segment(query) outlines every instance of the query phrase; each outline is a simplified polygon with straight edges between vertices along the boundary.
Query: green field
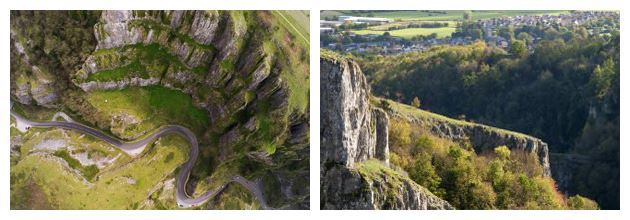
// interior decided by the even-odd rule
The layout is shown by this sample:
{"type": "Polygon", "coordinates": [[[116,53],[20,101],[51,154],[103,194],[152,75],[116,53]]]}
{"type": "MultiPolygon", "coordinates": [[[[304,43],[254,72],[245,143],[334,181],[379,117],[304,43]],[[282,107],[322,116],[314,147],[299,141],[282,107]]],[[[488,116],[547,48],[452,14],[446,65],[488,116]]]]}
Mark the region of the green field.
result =
{"type": "MultiPolygon", "coordinates": [[[[372,15],[375,17],[383,17],[392,19],[409,20],[440,21],[456,21],[461,20],[465,11],[463,10],[449,10],[447,11],[401,11],[375,12],[369,13],[363,12],[361,13],[349,11],[339,11],[323,12],[321,13],[327,16],[332,15],[342,15],[365,16],[372,15]]],[[[472,10],[472,20],[481,19],[485,19],[521,15],[556,15],[569,13],[569,11],[534,10],[472,10]]]]}
{"type": "Polygon", "coordinates": [[[300,30],[307,34],[310,33],[310,15],[308,10],[290,10],[286,11],[281,11],[279,12],[287,14],[295,20],[298,25],[296,26],[299,26],[300,30]]]}
{"type": "MultiPolygon", "coordinates": [[[[458,22],[462,21],[465,11],[461,10],[453,10],[451,11],[398,11],[376,12],[342,11],[322,11],[320,15],[323,19],[330,19],[334,16],[346,15],[359,16],[368,16],[389,18],[396,20],[390,23],[376,26],[372,26],[361,30],[351,30],[357,34],[383,34],[389,27],[402,26],[414,23],[433,22],[444,22],[449,23],[448,27],[436,28],[411,28],[388,31],[391,35],[408,39],[412,37],[421,35],[425,36],[436,33],[439,38],[449,36],[456,31],[456,27],[458,22]]],[[[556,15],[569,13],[569,11],[555,11],[533,10],[528,11],[524,10],[509,10],[503,11],[479,10],[477,11],[471,11],[473,20],[483,19],[487,19],[520,15],[556,15]]]]}
{"type": "MultiPolygon", "coordinates": [[[[411,28],[389,31],[388,32],[393,36],[401,37],[408,39],[420,35],[424,35],[424,36],[436,33],[439,38],[449,36],[457,29],[454,27],[444,27],[442,28],[411,28]]],[[[381,35],[387,31],[370,30],[369,29],[363,30],[351,31],[355,33],[363,35],[366,34],[376,34],[381,35]]]]}

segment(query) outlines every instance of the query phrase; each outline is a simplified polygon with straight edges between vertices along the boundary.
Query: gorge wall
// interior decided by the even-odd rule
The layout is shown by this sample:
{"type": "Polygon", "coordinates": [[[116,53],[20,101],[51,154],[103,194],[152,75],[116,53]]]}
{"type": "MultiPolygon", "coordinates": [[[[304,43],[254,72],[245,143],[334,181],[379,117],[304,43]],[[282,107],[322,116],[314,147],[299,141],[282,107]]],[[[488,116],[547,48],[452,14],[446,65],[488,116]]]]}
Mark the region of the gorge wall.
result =
{"type": "Polygon", "coordinates": [[[408,178],[395,172],[388,167],[388,116],[384,111],[371,105],[368,98],[370,94],[369,86],[362,72],[355,62],[343,58],[333,57],[321,57],[320,61],[321,71],[321,149],[321,205],[321,209],[452,209],[451,205],[431,193],[408,178]]]}
{"type": "Polygon", "coordinates": [[[443,116],[428,112],[417,113],[420,109],[414,109],[410,106],[399,105],[387,112],[394,117],[400,118],[407,121],[411,124],[428,132],[435,136],[453,141],[457,143],[471,145],[477,153],[493,150],[495,147],[504,145],[511,149],[517,149],[536,154],[540,163],[543,168],[543,176],[551,176],[551,171],[549,159],[549,152],[548,145],[540,139],[523,134],[515,132],[483,125],[448,118],[443,116]]]}

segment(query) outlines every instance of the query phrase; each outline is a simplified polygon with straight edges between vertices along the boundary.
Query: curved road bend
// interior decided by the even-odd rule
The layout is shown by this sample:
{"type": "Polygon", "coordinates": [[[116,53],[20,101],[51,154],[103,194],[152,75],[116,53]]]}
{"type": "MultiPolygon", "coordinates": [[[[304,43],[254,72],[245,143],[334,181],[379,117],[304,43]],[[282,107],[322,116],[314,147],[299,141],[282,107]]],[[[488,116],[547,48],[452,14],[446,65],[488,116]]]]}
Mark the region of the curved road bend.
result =
{"type": "Polygon", "coordinates": [[[22,117],[11,110],[11,115],[16,119],[16,123],[22,123],[29,127],[39,127],[43,128],[56,127],[77,131],[100,139],[118,148],[131,156],[136,156],[142,152],[147,144],[160,137],[171,134],[177,134],[187,139],[191,144],[191,148],[188,160],[182,165],[181,169],[176,178],[176,197],[177,203],[180,208],[185,208],[194,207],[202,204],[214,197],[227,187],[228,184],[235,182],[240,184],[254,194],[263,209],[269,209],[263,194],[258,185],[253,182],[248,180],[241,176],[235,175],[226,183],[216,189],[207,191],[200,196],[195,198],[187,194],[185,188],[189,178],[190,173],[198,156],[199,151],[196,136],[187,128],[177,125],[170,125],[164,126],[150,135],[142,139],[130,142],[126,142],[117,138],[108,135],[91,127],[78,123],[70,121],[56,121],[42,122],[32,121],[22,117]]]}

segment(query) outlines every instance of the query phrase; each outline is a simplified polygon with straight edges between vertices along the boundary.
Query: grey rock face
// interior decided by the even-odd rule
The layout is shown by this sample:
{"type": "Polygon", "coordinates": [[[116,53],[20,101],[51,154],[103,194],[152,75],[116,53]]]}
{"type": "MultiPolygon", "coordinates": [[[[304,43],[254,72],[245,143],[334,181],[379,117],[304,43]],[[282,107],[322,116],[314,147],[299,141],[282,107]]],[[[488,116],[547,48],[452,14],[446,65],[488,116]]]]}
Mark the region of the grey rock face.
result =
{"type": "MultiPolygon", "coordinates": [[[[29,57],[24,48],[16,39],[14,42],[12,38],[12,49],[20,56],[22,64],[26,67],[27,70],[19,71],[11,73],[11,77],[16,79],[11,81],[12,84],[11,93],[16,99],[16,100],[22,104],[30,105],[34,102],[38,105],[49,107],[53,107],[59,99],[58,83],[55,76],[37,66],[31,63],[29,57]]],[[[12,37],[15,37],[12,32],[12,37]]]]}
{"type": "Polygon", "coordinates": [[[381,109],[375,108],[372,111],[372,118],[374,118],[376,122],[376,148],[375,157],[381,161],[384,161],[386,165],[389,165],[389,147],[388,142],[389,134],[388,130],[389,122],[389,118],[386,112],[381,109]]]}
{"type": "Polygon", "coordinates": [[[356,63],[348,60],[331,58],[320,58],[321,72],[321,148],[321,201],[322,209],[453,209],[452,206],[408,178],[392,171],[387,172],[361,173],[356,164],[375,158],[384,163],[384,167],[388,166],[389,151],[388,146],[388,128],[389,118],[386,112],[370,105],[369,100],[370,88],[363,74],[356,63]]]}
{"type": "Polygon", "coordinates": [[[322,198],[322,209],[355,209],[374,210],[385,209],[408,210],[421,210],[454,209],[449,203],[434,195],[408,178],[402,178],[395,176],[382,175],[372,178],[362,175],[357,171],[340,166],[329,169],[322,178],[322,190],[321,194],[322,198]]]}
{"type": "Polygon", "coordinates": [[[111,81],[101,82],[93,81],[77,84],[81,89],[87,92],[98,90],[104,90],[121,89],[125,88],[129,86],[144,86],[155,85],[159,83],[159,78],[150,78],[146,79],[135,77],[131,78],[127,78],[123,80],[117,81],[111,81]]]}
{"type": "Polygon", "coordinates": [[[29,93],[30,87],[28,83],[21,83],[23,84],[16,83],[16,88],[13,90],[12,91],[13,95],[18,99],[16,100],[22,104],[29,105],[31,104],[33,100],[29,93]]]}
{"type": "Polygon", "coordinates": [[[376,149],[376,137],[368,97],[370,90],[366,80],[356,63],[350,62],[326,59],[320,59],[321,70],[320,79],[322,83],[320,88],[321,92],[321,160],[339,163],[352,168],[355,162],[361,162],[374,157],[376,149]]]}

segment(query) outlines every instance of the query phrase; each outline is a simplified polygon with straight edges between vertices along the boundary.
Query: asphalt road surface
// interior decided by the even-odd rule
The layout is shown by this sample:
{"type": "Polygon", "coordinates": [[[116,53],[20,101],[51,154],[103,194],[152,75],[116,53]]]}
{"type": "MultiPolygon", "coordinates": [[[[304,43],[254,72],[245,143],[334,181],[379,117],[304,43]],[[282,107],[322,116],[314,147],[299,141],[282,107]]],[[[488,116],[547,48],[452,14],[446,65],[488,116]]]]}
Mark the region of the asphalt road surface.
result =
{"type": "Polygon", "coordinates": [[[180,208],[188,208],[197,206],[203,204],[217,195],[226,188],[228,184],[235,182],[240,184],[251,192],[257,199],[263,209],[269,209],[260,186],[254,182],[250,181],[243,177],[236,175],[230,178],[230,181],[215,189],[207,191],[200,196],[195,198],[187,194],[185,189],[192,169],[198,156],[199,152],[197,139],[193,132],[186,128],[178,125],[170,125],[164,126],[150,135],[142,139],[130,142],[126,142],[117,138],[108,135],[94,128],[72,121],[57,121],[39,122],[26,119],[11,110],[11,114],[15,119],[17,123],[22,123],[26,128],[33,127],[48,128],[53,127],[74,130],[100,139],[118,148],[133,157],[137,156],[143,151],[147,144],[160,137],[171,134],[177,134],[187,139],[191,143],[191,148],[188,159],[182,166],[176,178],[176,197],[177,203],[180,208]]]}

